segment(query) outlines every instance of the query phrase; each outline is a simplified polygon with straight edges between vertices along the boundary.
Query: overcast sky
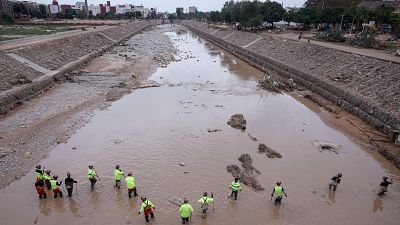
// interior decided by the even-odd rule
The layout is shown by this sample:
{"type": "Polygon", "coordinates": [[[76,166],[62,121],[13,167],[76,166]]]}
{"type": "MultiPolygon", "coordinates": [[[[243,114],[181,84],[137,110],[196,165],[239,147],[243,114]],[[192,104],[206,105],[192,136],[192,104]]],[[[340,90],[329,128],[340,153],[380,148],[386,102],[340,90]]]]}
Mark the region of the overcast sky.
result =
{"type": "MultiPolygon", "coordinates": [[[[200,11],[220,10],[226,0],[111,0],[111,5],[127,3],[130,4],[138,5],[142,4],[146,7],[150,8],[152,7],[156,7],[158,11],[162,11],[175,12],[176,7],[182,7],[186,8],[190,6],[197,6],[200,11]]],[[[296,6],[300,7],[304,4],[305,0],[283,0],[284,7],[291,6],[296,6]]],[[[58,0],[60,4],[75,4],[76,1],[85,1],[83,0],[58,0]]],[[[88,0],[88,4],[94,4],[105,3],[107,0],[88,0]]],[[[35,1],[39,3],[47,4],[51,4],[51,0],[30,0],[35,1]]],[[[279,3],[282,3],[282,0],[278,0],[279,3]]]]}

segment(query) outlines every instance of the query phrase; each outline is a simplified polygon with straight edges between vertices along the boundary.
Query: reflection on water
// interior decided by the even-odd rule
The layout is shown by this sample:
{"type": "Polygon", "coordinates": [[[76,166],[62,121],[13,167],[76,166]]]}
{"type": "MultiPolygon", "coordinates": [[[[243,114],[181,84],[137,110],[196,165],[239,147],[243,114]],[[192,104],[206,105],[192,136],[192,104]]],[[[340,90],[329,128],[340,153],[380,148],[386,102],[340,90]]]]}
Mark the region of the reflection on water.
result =
{"type": "Polygon", "coordinates": [[[49,203],[50,205],[49,200],[41,200],[43,201],[39,201],[39,208],[40,214],[41,212],[44,216],[48,216],[51,212],[51,209],[49,205],[49,203]]]}
{"type": "Polygon", "coordinates": [[[336,191],[328,191],[328,198],[330,205],[336,204],[335,203],[335,199],[336,191]]]}
{"type": "Polygon", "coordinates": [[[397,181],[389,191],[390,197],[377,199],[373,184],[384,175],[388,174],[398,179],[399,170],[384,166],[387,161],[377,157],[373,157],[340,132],[329,127],[320,119],[315,106],[309,107],[287,95],[272,94],[257,88],[257,79],[264,74],[238,59],[203,40],[189,34],[180,36],[168,32],[182,53],[190,51],[194,57],[170,64],[167,68],[161,68],[150,78],[166,85],[159,88],[138,90],[114,103],[109,109],[96,114],[92,120],[65,143],[58,145],[40,164],[52,169],[54,174],[64,174],[69,170],[78,182],[79,193],[74,193],[73,198],[39,200],[32,185],[34,171],[0,191],[0,220],[2,225],[14,225],[31,224],[37,218],[39,224],[49,225],[80,224],[145,224],[143,215],[137,215],[140,205],[140,198],[129,199],[125,185],[119,190],[114,187],[114,167],[119,164],[124,172],[133,171],[140,196],[147,196],[156,206],[155,219],[151,224],[180,224],[179,207],[167,201],[172,197],[188,198],[194,209],[192,224],[247,224],[256,225],[275,224],[318,225],[322,224],[337,225],[351,224],[374,225],[378,224],[397,225],[399,220],[400,195],[397,181]],[[226,166],[230,164],[241,165],[237,158],[244,153],[250,153],[254,166],[262,173],[256,178],[266,191],[256,193],[244,186],[237,201],[228,199],[231,175],[226,172],[226,166]],[[282,180],[289,195],[278,208],[269,201],[270,190],[278,180],[282,180]],[[205,191],[215,193],[215,210],[210,210],[206,219],[201,219],[200,207],[196,202],[205,191]],[[327,192],[327,178],[339,170],[353,179],[342,182],[337,192],[327,192]],[[243,113],[247,121],[247,130],[243,132],[227,126],[228,117],[236,113],[243,113]],[[341,145],[340,154],[332,154],[327,151],[321,152],[310,143],[316,140],[333,142],[341,145]],[[88,164],[94,164],[101,179],[96,185],[96,190],[91,190],[86,173],[88,164]],[[258,153],[258,143],[263,143],[282,154],[282,159],[271,159],[258,153]],[[210,127],[222,130],[213,134],[206,131],[210,127]],[[247,133],[257,138],[258,142],[251,141],[247,133]],[[23,214],[12,216],[16,209],[23,214]],[[371,201],[375,205],[371,213],[371,201]],[[186,166],[180,166],[180,162],[184,162],[186,166]],[[306,127],[303,122],[311,123],[306,127]],[[183,84],[178,86],[168,84],[183,84]]]}
{"type": "Polygon", "coordinates": [[[379,210],[381,213],[383,210],[383,202],[381,198],[382,197],[377,196],[374,201],[373,204],[373,212],[375,213],[379,210]]]}
{"type": "Polygon", "coordinates": [[[284,218],[284,214],[280,212],[281,205],[274,206],[274,204],[271,208],[270,215],[270,219],[273,220],[283,220],[284,218]]]}

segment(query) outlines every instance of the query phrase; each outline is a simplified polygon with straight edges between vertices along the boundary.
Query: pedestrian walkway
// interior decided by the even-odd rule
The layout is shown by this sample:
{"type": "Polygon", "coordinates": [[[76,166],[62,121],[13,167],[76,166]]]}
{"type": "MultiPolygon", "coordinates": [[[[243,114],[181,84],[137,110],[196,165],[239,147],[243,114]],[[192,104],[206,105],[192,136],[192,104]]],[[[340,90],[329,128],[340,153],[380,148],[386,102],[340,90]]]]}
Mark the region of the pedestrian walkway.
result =
{"type": "MultiPolygon", "coordinates": [[[[341,51],[349,53],[354,54],[365,56],[373,58],[390,62],[400,64],[400,57],[388,53],[380,50],[372,49],[358,48],[337,44],[320,41],[315,40],[311,40],[310,43],[316,45],[341,51]]],[[[289,39],[297,41],[306,42],[308,42],[308,39],[304,39],[298,40],[298,34],[294,33],[275,34],[265,33],[263,34],[268,35],[276,37],[289,39]]]]}

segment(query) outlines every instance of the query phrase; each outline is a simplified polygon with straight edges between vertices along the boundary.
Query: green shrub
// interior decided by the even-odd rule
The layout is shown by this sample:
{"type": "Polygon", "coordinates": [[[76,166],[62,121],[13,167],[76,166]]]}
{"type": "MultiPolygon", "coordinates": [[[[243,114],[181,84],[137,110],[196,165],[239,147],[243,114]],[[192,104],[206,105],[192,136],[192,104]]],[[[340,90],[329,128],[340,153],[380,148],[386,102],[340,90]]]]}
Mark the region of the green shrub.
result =
{"type": "Polygon", "coordinates": [[[367,32],[369,33],[364,33],[357,35],[354,37],[347,38],[346,43],[347,45],[354,46],[358,46],[366,48],[386,49],[386,47],[387,47],[385,43],[375,39],[375,36],[376,34],[372,32],[367,32]]]}
{"type": "Polygon", "coordinates": [[[14,21],[14,19],[10,16],[6,14],[3,14],[2,12],[0,19],[1,22],[9,23],[13,23],[14,21]]]}
{"type": "Polygon", "coordinates": [[[317,39],[325,40],[331,42],[344,42],[345,40],[345,39],[341,31],[335,30],[327,30],[329,31],[317,33],[316,36],[317,39]]]}

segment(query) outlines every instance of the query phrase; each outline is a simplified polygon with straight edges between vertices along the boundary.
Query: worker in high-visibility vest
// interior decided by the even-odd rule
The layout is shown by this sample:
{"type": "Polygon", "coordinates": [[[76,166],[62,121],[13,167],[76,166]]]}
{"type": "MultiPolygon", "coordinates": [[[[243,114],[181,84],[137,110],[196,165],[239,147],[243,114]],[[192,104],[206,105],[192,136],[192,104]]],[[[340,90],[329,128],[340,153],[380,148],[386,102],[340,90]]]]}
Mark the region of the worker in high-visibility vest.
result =
{"type": "Polygon", "coordinates": [[[35,186],[40,199],[46,199],[47,195],[46,191],[45,190],[45,185],[44,180],[40,179],[35,182],[35,186]]]}
{"type": "Polygon", "coordinates": [[[213,197],[213,193],[211,193],[211,198],[208,197],[208,193],[206,191],[203,195],[203,197],[198,200],[198,204],[199,203],[201,204],[202,214],[202,218],[205,218],[206,216],[209,204],[213,202],[214,201],[213,197]]]}
{"type": "Polygon", "coordinates": [[[233,182],[230,185],[231,193],[231,197],[233,197],[234,195],[234,200],[237,200],[238,191],[241,191],[241,186],[238,178],[235,178],[233,182]]]}
{"type": "Polygon", "coordinates": [[[132,192],[134,193],[134,197],[139,196],[137,195],[137,191],[136,189],[134,177],[132,176],[132,172],[129,172],[125,180],[125,183],[128,189],[128,194],[129,198],[131,198],[131,194],[132,192]]]}
{"type": "Polygon", "coordinates": [[[46,186],[49,191],[52,190],[50,181],[52,180],[51,173],[50,169],[49,171],[48,169],[46,172],[45,170],[45,174],[44,172],[42,177],[44,181],[46,186]]]}
{"type": "Polygon", "coordinates": [[[62,192],[60,188],[62,182],[59,182],[57,181],[58,177],[56,174],[51,181],[50,181],[54,196],[54,198],[57,198],[58,194],[59,194],[61,198],[63,197],[62,192]]]}
{"type": "Polygon", "coordinates": [[[182,220],[182,224],[184,224],[190,220],[193,210],[192,206],[189,204],[188,203],[188,199],[186,198],[184,198],[184,202],[183,203],[180,207],[180,209],[179,209],[182,220]]]}
{"type": "Polygon", "coordinates": [[[35,175],[36,177],[36,181],[43,180],[43,170],[41,169],[41,165],[36,165],[35,175]]]}
{"type": "Polygon", "coordinates": [[[125,178],[125,176],[121,170],[119,165],[116,165],[116,168],[114,172],[115,184],[115,186],[119,189],[120,189],[120,185],[122,176],[124,176],[125,178]]]}
{"type": "Polygon", "coordinates": [[[98,176],[95,170],[94,169],[93,165],[89,165],[88,168],[89,168],[88,171],[87,176],[88,174],[88,178],[91,184],[91,188],[94,189],[94,185],[95,185],[97,181],[96,176],[98,179],[98,176]]]}
{"type": "Polygon", "coordinates": [[[151,218],[154,218],[154,214],[153,209],[155,209],[155,207],[153,203],[146,199],[148,198],[144,197],[141,197],[142,202],[140,210],[138,213],[139,215],[142,212],[144,212],[144,214],[146,222],[149,222],[149,216],[151,216],[151,218]]]}
{"type": "Polygon", "coordinates": [[[282,182],[278,181],[271,194],[271,200],[275,195],[275,199],[274,204],[277,205],[281,203],[282,198],[282,194],[284,194],[286,198],[287,196],[287,195],[284,190],[282,186],[281,187],[281,183],[282,182]]]}

